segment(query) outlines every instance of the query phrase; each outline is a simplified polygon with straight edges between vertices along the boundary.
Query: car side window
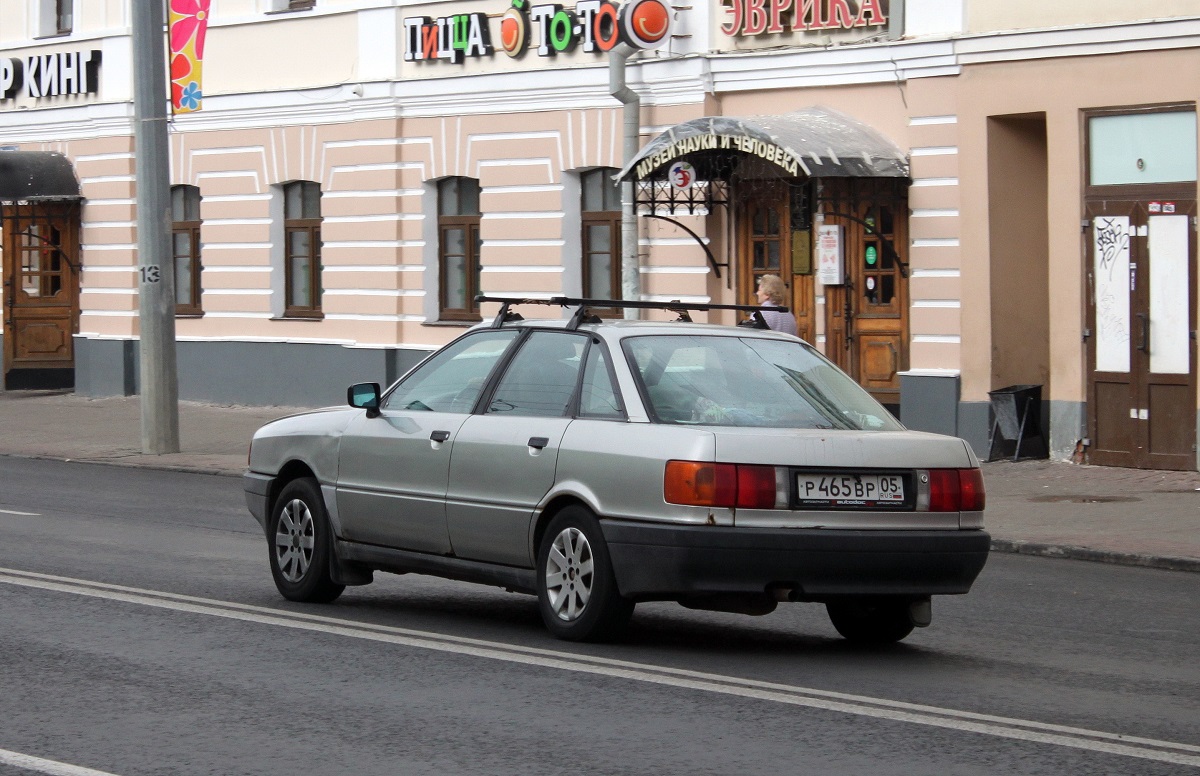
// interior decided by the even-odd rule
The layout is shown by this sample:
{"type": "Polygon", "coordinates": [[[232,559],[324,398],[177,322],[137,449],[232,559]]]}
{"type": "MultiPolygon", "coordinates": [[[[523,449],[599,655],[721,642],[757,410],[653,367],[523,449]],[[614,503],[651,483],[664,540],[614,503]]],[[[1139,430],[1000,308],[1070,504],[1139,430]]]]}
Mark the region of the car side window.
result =
{"type": "Polygon", "coordinates": [[[608,365],[608,358],[604,350],[597,344],[593,344],[588,353],[583,376],[580,403],[580,416],[607,419],[624,419],[624,413],[608,365]]]}
{"type": "Polygon", "coordinates": [[[385,399],[382,409],[470,413],[492,370],[518,335],[518,331],[509,329],[483,332],[466,336],[448,346],[406,377],[385,399]]]}
{"type": "Polygon", "coordinates": [[[496,414],[561,417],[568,413],[575,392],[582,354],[587,341],[585,336],[558,332],[533,332],[516,354],[499,383],[487,410],[488,414],[496,414]]]}

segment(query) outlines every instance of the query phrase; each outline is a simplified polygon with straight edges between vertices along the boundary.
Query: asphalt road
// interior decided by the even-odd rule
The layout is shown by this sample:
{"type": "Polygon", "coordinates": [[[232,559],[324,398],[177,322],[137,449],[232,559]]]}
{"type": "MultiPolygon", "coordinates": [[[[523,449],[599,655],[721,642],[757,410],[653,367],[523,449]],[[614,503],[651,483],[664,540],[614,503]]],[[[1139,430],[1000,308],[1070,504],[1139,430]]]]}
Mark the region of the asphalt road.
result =
{"type": "Polygon", "coordinates": [[[384,575],[327,606],[291,605],[276,595],[267,566],[265,541],[243,504],[239,479],[0,457],[0,774],[457,774],[1200,774],[1200,574],[994,554],[970,596],[935,599],[933,625],[888,648],[854,648],[839,639],[818,605],[786,605],[764,618],[696,612],[671,604],[639,605],[629,637],[620,644],[579,646],[553,640],[542,628],[533,599],[494,589],[421,577],[384,575]]]}

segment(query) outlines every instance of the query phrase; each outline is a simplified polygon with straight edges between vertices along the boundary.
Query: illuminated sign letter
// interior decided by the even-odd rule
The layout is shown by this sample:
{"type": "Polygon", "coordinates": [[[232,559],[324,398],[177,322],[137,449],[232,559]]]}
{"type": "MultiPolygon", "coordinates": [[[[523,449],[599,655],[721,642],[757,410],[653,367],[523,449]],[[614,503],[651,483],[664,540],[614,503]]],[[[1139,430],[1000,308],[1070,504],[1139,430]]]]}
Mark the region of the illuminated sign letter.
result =
{"type": "Polygon", "coordinates": [[[405,53],[403,58],[407,61],[423,59],[421,29],[430,22],[429,17],[408,17],[404,19],[405,37],[405,53]]]}
{"type": "Polygon", "coordinates": [[[782,21],[782,15],[792,7],[792,0],[770,0],[769,5],[769,24],[766,30],[767,34],[778,34],[784,32],[784,27],[782,21]]]}
{"type": "Polygon", "coordinates": [[[853,26],[856,18],[854,14],[851,10],[846,0],[829,0],[829,26],[834,27],[840,27],[848,29],[853,26]]]}
{"type": "Polygon", "coordinates": [[[512,6],[502,16],[500,22],[500,41],[502,50],[509,56],[515,58],[520,57],[526,52],[529,38],[529,22],[524,12],[525,0],[513,0],[512,6]]]}
{"type": "Polygon", "coordinates": [[[887,23],[887,19],[880,5],[880,0],[861,0],[859,14],[854,26],[882,25],[887,23]]]}
{"type": "Polygon", "coordinates": [[[545,57],[553,55],[549,42],[549,27],[550,21],[556,13],[562,10],[560,5],[553,4],[534,6],[530,8],[530,17],[539,30],[539,43],[537,49],[538,55],[545,57]]]}
{"type": "Polygon", "coordinates": [[[722,6],[730,17],[726,21],[722,22],[721,29],[725,34],[733,36],[740,34],[743,20],[742,0],[722,0],[722,6]]]}
{"type": "Polygon", "coordinates": [[[764,6],[764,0],[744,0],[745,6],[745,21],[743,31],[744,35],[757,35],[762,33],[766,30],[767,24],[767,18],[764,6]]]}
{"type": "Polygon", "coordinates": [[[21,84],[23,69],[21,59],[0,58],[0,99],[8,99],[14,97],[21,84]]]}
{"type": "Polygon", "coordinates": [[[599,49],[605,52],[610,51],[620,40],[620,30],[619,13],[617,7],[610,2],[600,2],[593,24],[593,35],[599,49]]]}

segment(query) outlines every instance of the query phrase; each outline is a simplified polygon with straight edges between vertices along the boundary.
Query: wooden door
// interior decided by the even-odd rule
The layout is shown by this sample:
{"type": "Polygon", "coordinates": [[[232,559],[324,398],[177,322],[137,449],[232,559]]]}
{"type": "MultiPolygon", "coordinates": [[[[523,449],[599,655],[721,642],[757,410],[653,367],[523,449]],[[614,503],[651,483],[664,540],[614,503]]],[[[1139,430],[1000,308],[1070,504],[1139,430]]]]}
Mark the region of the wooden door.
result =
{"type": "Polygon", "coordinates": [[[1088,403],[1089,463],[1139,468],[1196,470],[1196,319],[1195,302],[1196,262],[1195,199],[1176,198],[1168,191],[1154,198],[1093,200],[1088,203],[1088,403]]]}
{"type": "Polygon", "coordinates": [[[797,319],[797,336],[809,342],[815,342],[815,302],[808,227],[792,212],[806,203],[792,201],[802,193],[782,181],[750,181],[743,184],[743,193],[739,201],[739,252],[738,273],[739,303],[757,304],[755,293],[758,278],[765,274],[777,274],[788,288],[789,294],[787,305],[797,319]]]}
{"type": "Polygon", "coordinates": [[[78,210],[69,206],[40,204],[4,206],[3,216],[4,338],[4,374],[7,387],[60,387],[73,384],[73,341],[78,315],[78,210]]]}
{"type": "Polygon", "coordinates": [[[903,181],[872,179],[824,179],[819,203],[825,224],[842,226],[845,278],[844,284],[824,286],[826,325],[826,355],[883,404],[899,408],[899,373],[909,367],[908,284],[903,265],[907,263],[907,199],[903,181]]]}

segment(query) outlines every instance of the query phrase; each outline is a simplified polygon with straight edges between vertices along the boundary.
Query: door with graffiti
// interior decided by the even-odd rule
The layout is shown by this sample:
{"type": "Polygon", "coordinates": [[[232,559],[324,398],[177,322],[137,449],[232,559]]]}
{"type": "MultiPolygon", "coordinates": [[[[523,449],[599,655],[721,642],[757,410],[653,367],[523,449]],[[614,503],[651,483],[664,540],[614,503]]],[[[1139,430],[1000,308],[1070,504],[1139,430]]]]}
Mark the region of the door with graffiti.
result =
{"type": "Polygon", "coordinates": [[[1196,314],[1193,290],[1196,283],[1195,193],[1166,190],[1140,193],[1137,199],[1095,199],[1087,202],[1088,285],[1087,342],[1089,371],[1088,390],[1088,462],[1097,464],[1140,468],[1196,470],[1196,314]]]}

